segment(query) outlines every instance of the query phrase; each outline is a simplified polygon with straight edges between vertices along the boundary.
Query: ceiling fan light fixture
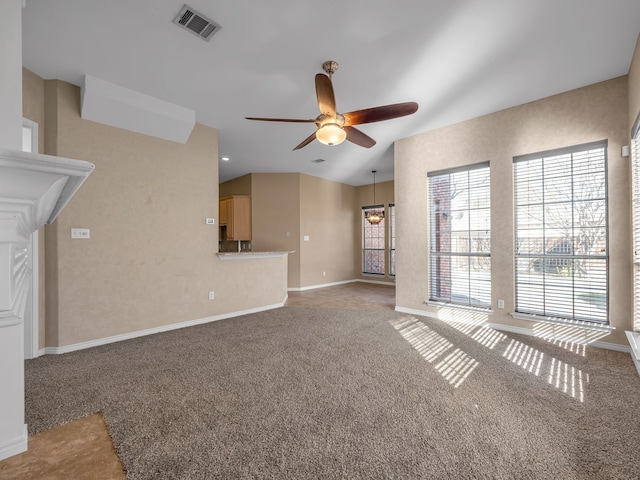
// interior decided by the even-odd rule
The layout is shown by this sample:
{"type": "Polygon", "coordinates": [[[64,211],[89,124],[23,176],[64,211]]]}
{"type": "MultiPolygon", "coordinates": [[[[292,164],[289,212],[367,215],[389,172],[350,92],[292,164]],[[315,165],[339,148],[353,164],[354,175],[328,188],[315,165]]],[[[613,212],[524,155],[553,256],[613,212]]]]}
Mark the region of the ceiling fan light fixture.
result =
{"type": "Polygon", "coordinates": [[[317,140],[326,145],[337,145],[341,143],[345,140],[347,135],[345,131],[341,126],[336,123],[331,122],[323,124],[316,132],[316,136],[317,140]]]}
{"type": "Polygon", "coordinates": [[[343,114],[337,111],[334,91],[332,81],[332,77],[338,68],[337,62],[333,61],[323,62],[323,69],[327,74],[318,73],[315,77],[316,97],[320,113],[315,119],[275,118],[251,117],[244,117],[249,120],[254,120],[275,122],[314,123],[319,127],[292,150],[296,151],[308,145],[316,139],[323,144],[331,146],[340,144],[346,140],[365,148],[370,148],[377,144],[375,140],[353,126],[357,125],[383,121],[413,114],[418,110],[418,104],[414,102],[408,102],[386,105],[353,111],[343,114]]]}

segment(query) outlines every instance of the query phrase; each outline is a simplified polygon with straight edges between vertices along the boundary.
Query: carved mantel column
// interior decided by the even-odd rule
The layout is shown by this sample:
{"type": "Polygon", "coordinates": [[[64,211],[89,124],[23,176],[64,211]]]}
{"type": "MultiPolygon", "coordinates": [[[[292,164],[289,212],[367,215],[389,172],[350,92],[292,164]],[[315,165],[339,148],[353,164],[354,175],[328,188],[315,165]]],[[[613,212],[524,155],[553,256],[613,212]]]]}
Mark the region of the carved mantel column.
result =
{"type": "Polygon", "coordinates": [[[0,460],[21,452],[27,449],[27,430],[24,421],[24,354],[23,323],[25,307],[31,283],[31,274],[27,254],[30,235],[42,225],[52,223],[94,168],[93,164],[82,161],[4,149],[0,149],[0,392],[0,460]]]}

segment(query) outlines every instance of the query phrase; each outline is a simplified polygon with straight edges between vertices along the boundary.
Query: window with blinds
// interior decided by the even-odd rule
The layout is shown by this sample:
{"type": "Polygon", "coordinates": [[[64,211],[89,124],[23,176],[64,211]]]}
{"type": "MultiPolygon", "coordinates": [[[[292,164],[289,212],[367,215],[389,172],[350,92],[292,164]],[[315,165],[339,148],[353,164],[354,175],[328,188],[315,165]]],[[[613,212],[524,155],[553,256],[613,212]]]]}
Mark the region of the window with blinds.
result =
{"type": "Polygon", "coordinates": [[[491,266],[490,253],[491,249],[490,212],[490,171],[488,162],[476,165],[450,170],[429,173],[430,255],[429,301],[440,302],[485,308],[491,308],[491,266]]]}
{"type": "Polygon", "coordinates": [[[633,275],[634,279],[634,307],[633,330],[639,333],[640,329],[640,117],[638,117],[632,130],[631,160],[632,174],[632,207],[633,229],[633,253],[634,271],[633,275]]]}
{"type": "Polygon", "coordinates": [[[516,289],[516,312],[573,320],[608,323],[608,227],[607,204],[607,140],[568,148],[522,156],[514,157],[516,289]]]}
{"type": "Polygon", "coordinates": [[[379,223],[375,224],[370,223],[366,218],[372,213],[376,213],[384,215],[384,205],[378,205],[374,206],[362,207],[363,241],[363,273],[368,274],[385,275],[385,217],[379,223]]]}
{"type": "Polygon", "coordinates": [[[389,237],[390,259],[390,276],[396,276],[395,265],[395,250],[396,252],[395,243],[395,205],[393,204],[389,204],[389,237]]]}

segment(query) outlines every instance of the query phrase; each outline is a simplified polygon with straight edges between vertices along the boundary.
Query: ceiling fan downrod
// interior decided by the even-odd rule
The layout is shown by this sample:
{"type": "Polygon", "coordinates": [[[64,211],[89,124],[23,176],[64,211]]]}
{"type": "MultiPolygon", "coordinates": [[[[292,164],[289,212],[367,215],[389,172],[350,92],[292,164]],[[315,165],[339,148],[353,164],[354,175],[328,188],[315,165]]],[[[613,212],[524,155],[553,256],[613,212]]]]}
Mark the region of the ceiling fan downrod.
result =
{"type": "Polygon", "coordinates": [[[338,70],[339,64],[335,61],[330,61],[325,61],[322,65],[323,70],[330,76],[331,76],[338,70]]]}

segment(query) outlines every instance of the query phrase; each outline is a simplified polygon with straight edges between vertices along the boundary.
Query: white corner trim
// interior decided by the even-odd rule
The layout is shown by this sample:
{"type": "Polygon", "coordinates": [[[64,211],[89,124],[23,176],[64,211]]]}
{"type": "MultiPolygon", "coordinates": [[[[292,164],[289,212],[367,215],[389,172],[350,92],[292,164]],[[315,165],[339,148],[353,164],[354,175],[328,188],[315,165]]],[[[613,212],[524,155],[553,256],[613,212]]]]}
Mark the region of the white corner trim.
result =
{"type": "MultiPolygon", "coordinates": [[[[461,319],[459,323],[466,323],[484,326],[497,330],[539,338],[549,341],[564,341],[572,343],[586,344],[586,345],[625,353],[629,353],[631,349],[626,346],[614,343],[598,341],[586,341],[583,339],[570,336],[571,335],[548,333],[542,334],[531,329],[497,323],[487,322],[481,322],[474,320],[461,319]]],[[[431,318],[446,322],[436,313],[415,309],[396,306],[394,311],[431,318]]]]}
{"type": "Polygon", "coordinates": [[[628,340],[630,345],[630,353],[633,361],[640,376],[640,332],[625,331],[628,340]]]}
{"type": "Polygon", "coordinates": [[[21,453],[27,451],[28,445],[28,434],[27,425],[24,423],[22,435],[18,437],[0,444],[0,460],[2,460],[21,453]]]}
{"type": "Polygon", "coordinates": [[[208,323],[216,321],[283,307],[287,300],[288,296],[286,294],[284,300],[277,304],[269,305],[223,314],[172,324],[127,333],[79,343],[58,347],[47,347],[43,350],[45,354],[62,354],[117,342],[135,338],[169,331],[208,323]]]}

